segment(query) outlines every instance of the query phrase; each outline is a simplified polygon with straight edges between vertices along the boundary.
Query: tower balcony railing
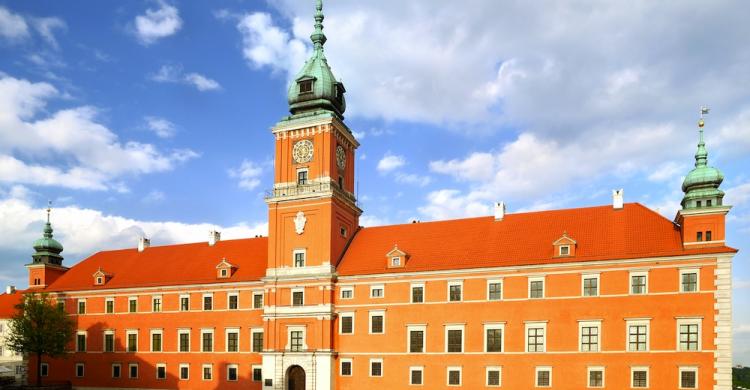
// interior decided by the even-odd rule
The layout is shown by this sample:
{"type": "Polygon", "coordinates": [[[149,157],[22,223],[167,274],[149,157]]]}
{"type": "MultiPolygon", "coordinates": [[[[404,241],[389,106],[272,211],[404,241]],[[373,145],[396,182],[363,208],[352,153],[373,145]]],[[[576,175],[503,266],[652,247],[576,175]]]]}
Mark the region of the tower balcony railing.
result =
{"type": "Polygon", "coordinates": [[[289,198],[302,197],[312,195],[331,193],[333,192],[344,197],[353,203],[357,204],[355,196],[349,192],[342,189],[334,182],[313,182],[305,184],[294,184],[279,186],[271,190],[265,191],[265,199],[267,200],[277,198],[289,198]]]}

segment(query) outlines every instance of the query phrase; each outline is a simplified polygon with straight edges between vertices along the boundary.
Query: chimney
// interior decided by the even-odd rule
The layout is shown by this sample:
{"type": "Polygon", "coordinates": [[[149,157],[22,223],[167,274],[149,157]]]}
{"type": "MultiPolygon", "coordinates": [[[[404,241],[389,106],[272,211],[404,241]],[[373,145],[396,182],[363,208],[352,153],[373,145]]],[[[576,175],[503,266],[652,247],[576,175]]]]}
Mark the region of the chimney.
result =
{"type": "Polygon", "coordinates": [[[504,218],[506,211],[506,207],[504,202],[496,202],[494,206],[494,212],[495,220],[498,221],[502,221],[504,218]]]}
{"type": "Polygon", "coordinates": [[[17,291],[16,290],[15,286],[11,285],[10,285],[6,287],[6,294],[13,294],[17,291]]]}
{"type": "Polygon", "coordinates": [[[209,246],[214,246],[216,243],[220,241],[220,239],[221,233],[215,230],[211,230],[210,232],[209,230],[209,235],[208,242],[209,246]]]}
{"type": "Polygon", "coordinates": [[[612,195],[613,193],[613,208],[616,209],[623,209],[624,205],[624,198],[623,194],[624,190],[622,189],[618,189],[620,190],[613,190],[612,195]]]}
{"type": "Polygon", "coordinates": [[[142,237],[139,238],[138,245],[138,250],[139,252],[143,252],[144,250],[150,246],[150,239],[147,238],[142,236],[142,237]]]}

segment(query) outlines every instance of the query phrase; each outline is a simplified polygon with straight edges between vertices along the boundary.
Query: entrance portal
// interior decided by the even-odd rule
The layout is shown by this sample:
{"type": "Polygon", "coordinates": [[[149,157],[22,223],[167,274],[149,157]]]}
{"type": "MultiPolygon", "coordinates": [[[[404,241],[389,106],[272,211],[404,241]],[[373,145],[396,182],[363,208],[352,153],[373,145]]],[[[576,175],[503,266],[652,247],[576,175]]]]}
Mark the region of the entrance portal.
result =
{"type": "Polygon", "coordinates": [[[287,371],[287,390],[305,390],[305,372],[303,368],[299,366],[295,365],[290,367],[287,371]]]}

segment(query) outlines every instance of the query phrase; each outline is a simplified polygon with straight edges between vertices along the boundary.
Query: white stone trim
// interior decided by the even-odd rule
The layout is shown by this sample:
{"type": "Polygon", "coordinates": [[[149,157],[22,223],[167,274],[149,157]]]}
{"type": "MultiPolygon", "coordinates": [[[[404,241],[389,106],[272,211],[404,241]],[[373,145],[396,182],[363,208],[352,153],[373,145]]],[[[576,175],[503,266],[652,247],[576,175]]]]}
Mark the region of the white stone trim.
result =
{"type": "Polygon", "coordinates": [[[370,378],[371,377],[378,377],[376,378],[384,377],[384,366],[383,359],[381,358],[373,358],[369,359],[369,367],[368,369],[370,378]],[[380,363],[380,375],[373,375],[373,372],[372,367],[373,363],[380,363]]]}
{"type": "Polygon", "coordinates": [[[694,267],[689,268],[679,268],[679,282],[678,291],[682,293],[696,293],[700,292],[700,268],[694,267]],[[696,273],[696,291],[684,291],[683,287],[683,283],[682,279],[684,274],[696,273]]]}
{"type": "Polygon", "coordinates": [[[408,379],[407,379],[410,386],[424,386],[425,379],[424,372],[424,366],[410,366],[409,369],[409,375],[408,379]],[[417,384],[413,383],[412,380],[412,373],[414,372],[417,371],[421,372],[421,383],[417,384]]]}
{"type": "Polygon", "coordinates": [[[538,276],[536,277],[528,277],[527,280],[527,295],[528,299],[544,299],[546,296],[546,287],[545,276],[538,276]],[[541,281],[542,283],[542,295],[543,296],[539,297],[532,298],[531,293],[531,286],[532,282],[537,282],[541,281]]]}
{"type": "Polygon", "coordinates": [[[408,354],[423,354],[427,352],[427,325],[418,325],[407,325],[406,340],[406,350],[408,354]],[[423,331],[422,344],[422,352],[411,352],[411,331],[423,331]]]}
{"type": "Polygon", "coordinates": [[[505,342],[506,336],[505,327],[505,323],[485,323],[483,327],[483,350],[485,353],[494,354],[505,353],[505,342]],[[497,330],[501,330],[501,352],[487,352],[487,330],[497,330]]]}
{"type": "Polygon", "coordinates": [[[585,273],[581,275],[581,297],[596,297],[600,296],[601,292],[601,286],[600,273],[585,273]],[[585,295],[585,279],[596,279],[596,295],[585,295]]]}
{"type": "Polygon", "coordinates": [[[349,312],[344,312],[338,313],[339,319],[338,334],[341,335],[354,335],[355,333],[355,313],[356,312],[353,311],[349,312]],[[352,326],[351,333],[343,333],[343,318],[346,317],[351,318],[351,322],[352,326]]]}
{"type": "Polygon", "coordinates": [[[586,384],[587,388],[605,388],[606,386],[606,371],[604,366],[588,366],[587,369],[586,384]],[[590,383],[590,376],[592,371],[601,371],[602,373],[602,386],[591,386],[590,383]]]}
{"type": "Polygon", "coordinates": [[[596,353],[602,351],[602,331],[601,320],[588,320],[586,321],[578,321],[578,348],[580,352],[585,353],[596,353]],[[583,351],[582,336],[583,338],[582,329],[585,327],[594,327],[598,328],[597,333],[597,347],[596,351],[583,351]]]}
{"type": "Polygon", "coordinates": [[[626,325],[625,346],[625,350],[629,352],[650,352],[650,319],[626,319],[626,325]],[[645,351],[637,351],[631,350],[629,345],[630,341],[630,326],[646,326],[646,347],[645,351]]]}
{"type": "Polygon", "coordinates": [[[539,353],[546,352],[546,342],[548,337],[547,326],[547,321],[525,321],[524,338],[524,351],[527,353],[539,353]],[[541,352],[535,351],[533,352],[529,351],[529,344],[528,340],[529,334],[529,330],[533,328],[543,328],[543,337],[542,350],[541,352]]]}
{"type": "Polygon", "coordinates": [[[714,343],[716,347],[714,354],[714,371],[713,378],[715,382],[714,390],[731,390],[732,386],[732,271],[731,266],[733,255],[717,257],[717,265],[714,271],[715,298],[714,303],[715,314],[714,343]]]}
{"type": "Polygon", "coordinates": [[[698,317],[690,318],[682,317],[676,319],[676,334],[675,338],[676,342],[675,351],[685,352],[689,350],[680,349],[680,325],[690,325],[694,324],[698,326],[698,340],[697,351],[690,351],[693,352],[698,352],[702,351],[702,340],[703,336],[702,317],[698,317]]]}
{"type": "Polygon", "coordinates": [[[385,297],[385,285],[383,284],[372,284],[374,285],[370,285],[370,293],[369,297],[372,299],[381,299],[385,297]],[[380,296],[376,296],[374,295],[374,291],[380,289],[381,293],[381,295],[380,296]]]}
{"type": "Polygon", "coordinates": [[[381,335],[386,334],[386,310],[370,310],[368,313],[368,334],[373,335],[381,335]],[[372,320],[373,316],[382,316],[382,332],[378,333],[374,333],[372,329],[372,320]]]}
{"type": "Polygon", "coordinates": [[[426,302],[426,291],[425,282],[412,282],[410,283],[409,294],[409,303],[412,303],[421,304],[426,302]],[[420,302],[414,302],[413,297],[413,292],[414,288],[418,288],[421,287],[422,289],[422,301],[420,302]]]}
{"type": "Polygon", "coordinates": [[[628,281],[628,294],[633,295],[647,295],[649,292],[649,271],[638,270],[640,271],[633,271],[629,272],[628,281]],[[633,293],[633,276],[645,276],[645,281],[644,292],[640,293],[633,293]]]}
{"type": "Polygon", "coordinates": [[[340,286],[339,289],[339,299],[346,300],[350,300],[354,298],[355,297],[354,292],[354,286],[348,285],[346,286],[340,286]],[[351,296],[348,298],[344,297],[344,292],[347,291],[351,292],[351,296]]]}

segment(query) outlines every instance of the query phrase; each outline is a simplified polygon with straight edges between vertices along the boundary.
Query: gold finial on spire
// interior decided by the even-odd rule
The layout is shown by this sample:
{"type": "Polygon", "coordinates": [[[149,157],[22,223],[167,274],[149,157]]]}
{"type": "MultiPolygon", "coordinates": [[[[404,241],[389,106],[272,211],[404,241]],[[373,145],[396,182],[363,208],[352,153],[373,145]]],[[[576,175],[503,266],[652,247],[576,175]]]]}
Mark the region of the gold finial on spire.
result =
{"type": "Polygon", "coordinates": [[[705,115],[709,114],[710,108],[709,108],[706,106],[701,106],[700,109],[700,118],[698,122],[698,126],[699,128],[703,128],[705,124],[704,119],[704,115],[705,115]]]}

